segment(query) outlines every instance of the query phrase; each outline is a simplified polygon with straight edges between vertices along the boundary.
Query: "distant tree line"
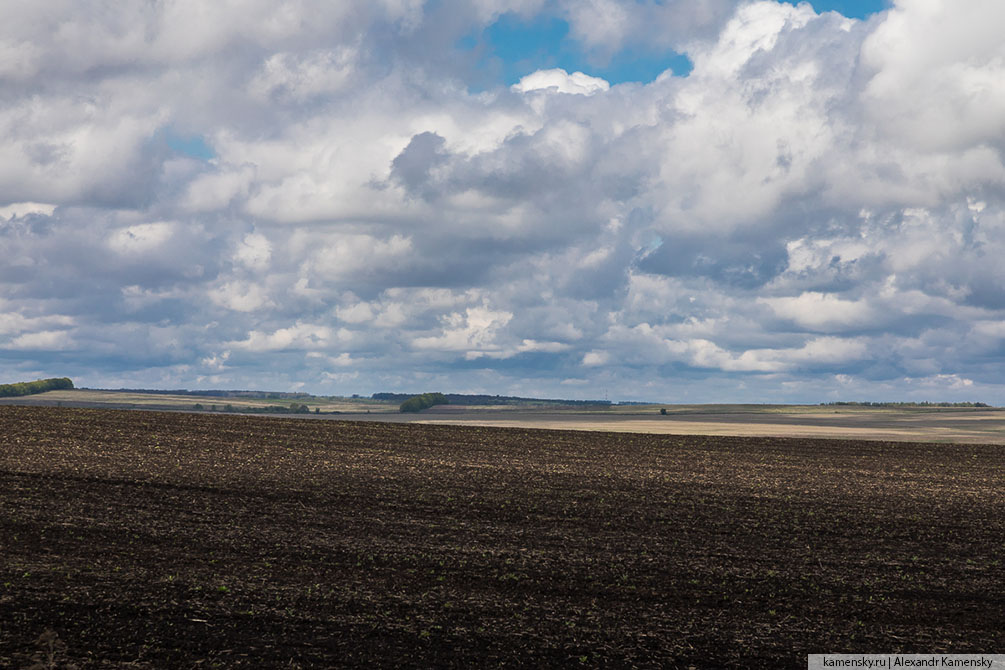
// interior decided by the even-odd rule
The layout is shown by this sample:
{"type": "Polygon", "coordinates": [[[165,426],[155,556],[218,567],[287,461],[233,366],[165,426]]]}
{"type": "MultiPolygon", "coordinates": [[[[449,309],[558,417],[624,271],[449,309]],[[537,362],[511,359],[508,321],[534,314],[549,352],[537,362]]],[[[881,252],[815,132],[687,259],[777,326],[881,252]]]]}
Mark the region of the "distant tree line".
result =
{"type": "MultiPolygon", "coordinates": [[[[587,406],[596,405],[611,405],[611,401],[599,400],[577,400],[543,399],[510,396],[465,394],[440,394],[445,396],[449,404],[456,405],[512,405],[535,404],[587,406]]],[[[373,393],[371,399],[376,400],[398,402],[406,401],[416,394],[398,393],[373,393]]]]}
{"type": "Polygon", "coordinates": [[[0,397],[12,397],[23,396],[47,392],[48,391],[64,389],[73,389],[74,385],[71,379],[65,378],[54,378],[25,382],[19,382],[11,384],[4,384],[0,385],[0,397]]]}
{"type": "Polygon", "coordinates": [[[436,405],[447,404],[448,402],[447,396],[441,393],[424,393],[406,399],[400,406],[399,411],[403,413],[410,412],[418,412],[436,405]]]}
{"type": "Polygon", "coordinates": [[[851,406],[874,407],[948,407],[971,408],[986,408],[991,406],[987,403],[979,402],[930,402],[926,401],[918,402],[869,402],[840,401],[836,402],[822,403],[822,405],[833,406],[851,406]]]}
{"type": "Polygon", "coordinates": [[[266,413],[283,413],[306,414],[311,412],[310,408],[305,404],[292,403],[288,406],[271,405],[264,407],[249,407],[243,410],[244,411],[255,413],[257,412],[266,413]]]}
{"type": "Polygon", "coordinates": [[[158,395],[187,395],[213,397],[230,398],[277,399],[312,399],[318,397],[307,393],[297,392],[252,391],[244,390],[198,390],[176,389],[171,390],[153,389],[134,389],[121,388],[113,390],[130,393],[158,395]]]}
{"type": "MultiPolygon", "coordinates": [[[[229,412],[254,413],[305,414],[311,413],[310,408],[305,404],[293,403],[289,405],[271,405],[262,407],[256,406],[246,406],[236,407],[231,404],[225,404],[220,411],[229,412]]],[[[192,408],[197,411],[204,411],[208,408],[200,403],[195,403],[192,408]]],[[[209,405],[209,411],[217,411],[217,405],[209,405]]],[[[315,413],[320,413],[319,408],[315,408],[315,413]]]]}

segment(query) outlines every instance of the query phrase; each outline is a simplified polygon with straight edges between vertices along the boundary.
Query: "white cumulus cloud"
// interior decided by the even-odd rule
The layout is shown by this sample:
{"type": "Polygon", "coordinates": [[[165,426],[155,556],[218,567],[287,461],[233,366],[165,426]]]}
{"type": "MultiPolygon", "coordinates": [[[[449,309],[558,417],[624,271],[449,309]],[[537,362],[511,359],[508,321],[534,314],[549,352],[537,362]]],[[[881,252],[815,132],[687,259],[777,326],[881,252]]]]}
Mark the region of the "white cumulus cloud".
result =
{"type": "Polygon", "coordinates": [[[540,90],[554,90],[554,92],[583,95],[590,95],[607,90],[611,87],[606,80],[579,72],[568,73],[564,69],[556,68],[545,70],[540,70],[525,76],[513,86],[514,90],[524,93],[540,90]]]}

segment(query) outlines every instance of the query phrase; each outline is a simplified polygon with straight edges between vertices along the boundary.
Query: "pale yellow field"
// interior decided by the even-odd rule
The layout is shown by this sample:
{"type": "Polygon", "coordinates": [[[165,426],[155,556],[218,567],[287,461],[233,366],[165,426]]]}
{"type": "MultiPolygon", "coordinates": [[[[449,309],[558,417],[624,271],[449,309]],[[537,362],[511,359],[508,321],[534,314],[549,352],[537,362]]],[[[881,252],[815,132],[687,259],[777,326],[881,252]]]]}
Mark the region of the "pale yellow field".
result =
{"type": "Polygon", "coordinates": [[[605,417],[594,414],[528,413],[518,416],[509,416],[468,414],[447,417],[430,415],[415,419],[422,423],[551,429],[648,433],[659,434],[800,437],[966,443],[1005,443],[1005,410],[983,410],[975,411],[868,408],[842,410],[830,413],[822,411],[804,412],[799,407],[789,412],[780,407],[761,412],[730,412],[726,409],[715,412],[673,413],[668,407],[668,414],[662,417],[657,412],[647,416],[612,415],[605,417]]]}

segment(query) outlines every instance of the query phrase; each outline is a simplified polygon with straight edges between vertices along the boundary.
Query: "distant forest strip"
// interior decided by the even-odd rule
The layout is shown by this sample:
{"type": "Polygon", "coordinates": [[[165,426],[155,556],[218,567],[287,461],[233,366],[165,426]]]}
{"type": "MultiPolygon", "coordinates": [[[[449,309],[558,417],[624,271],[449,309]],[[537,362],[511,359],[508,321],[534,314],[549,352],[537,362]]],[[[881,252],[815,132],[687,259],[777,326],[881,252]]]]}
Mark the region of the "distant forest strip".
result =
{"type": "Polygon", "coordinates": [[[0,397],[13,397],[30,395],[42,393],[53,390],[68,389],[73,389],[74,385],[71,379],[65,378],[54,378],[9,384],[4,384],[0,385],[0,397]]]}
{"type": "MultiPolygon", "coordinates": [[[[492,395],[447,394],[443,394],[450,405],[502,405],[537,404],[572,405],[576,406],[611,405],[611,401],[601,400],[579,400],[545,399],[492,395]]],[[[417,395],[404,393],[373,393],[371,399],[376,400],[403,402],[417,395]]]]}
{"type": "Polygon", "coordinates": [[[237,390],[198,390],[176,389],[169,390],[151,389],[134,389],[121,388],[117,389],[89,389],[93,390],[104,390],[139,394],[162,395],[183,395],[230,398],[275,399],[312,399],[316,397],[308,393],[298,392],[284,392],[237,390]]]}
{"type": "Polygon", "coordinates": [[[888,407],[896,408],[909,407],[933,407],[964,408],[986,408],[991,407],[989,404],[981,402],[930,402],[926,401],[918,402],[869,402],[837,401],[839,402],[820,403],[823,405],[833,406],[888,407]]]}

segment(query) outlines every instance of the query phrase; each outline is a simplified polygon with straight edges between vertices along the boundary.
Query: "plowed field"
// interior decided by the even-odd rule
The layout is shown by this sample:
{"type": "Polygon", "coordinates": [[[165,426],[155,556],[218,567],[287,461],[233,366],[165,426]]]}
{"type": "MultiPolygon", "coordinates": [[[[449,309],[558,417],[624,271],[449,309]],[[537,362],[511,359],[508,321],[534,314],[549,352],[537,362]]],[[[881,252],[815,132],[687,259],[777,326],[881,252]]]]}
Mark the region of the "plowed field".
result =
{"type": "Polygon", "coordinates": [[[48,667],[109,668],[543,667],[805,668],[808,652],[1005,652],[1005,448],[996,446],[596,433],[0,406],[0,667],[27,668],[36,654],[48,667]]]}

